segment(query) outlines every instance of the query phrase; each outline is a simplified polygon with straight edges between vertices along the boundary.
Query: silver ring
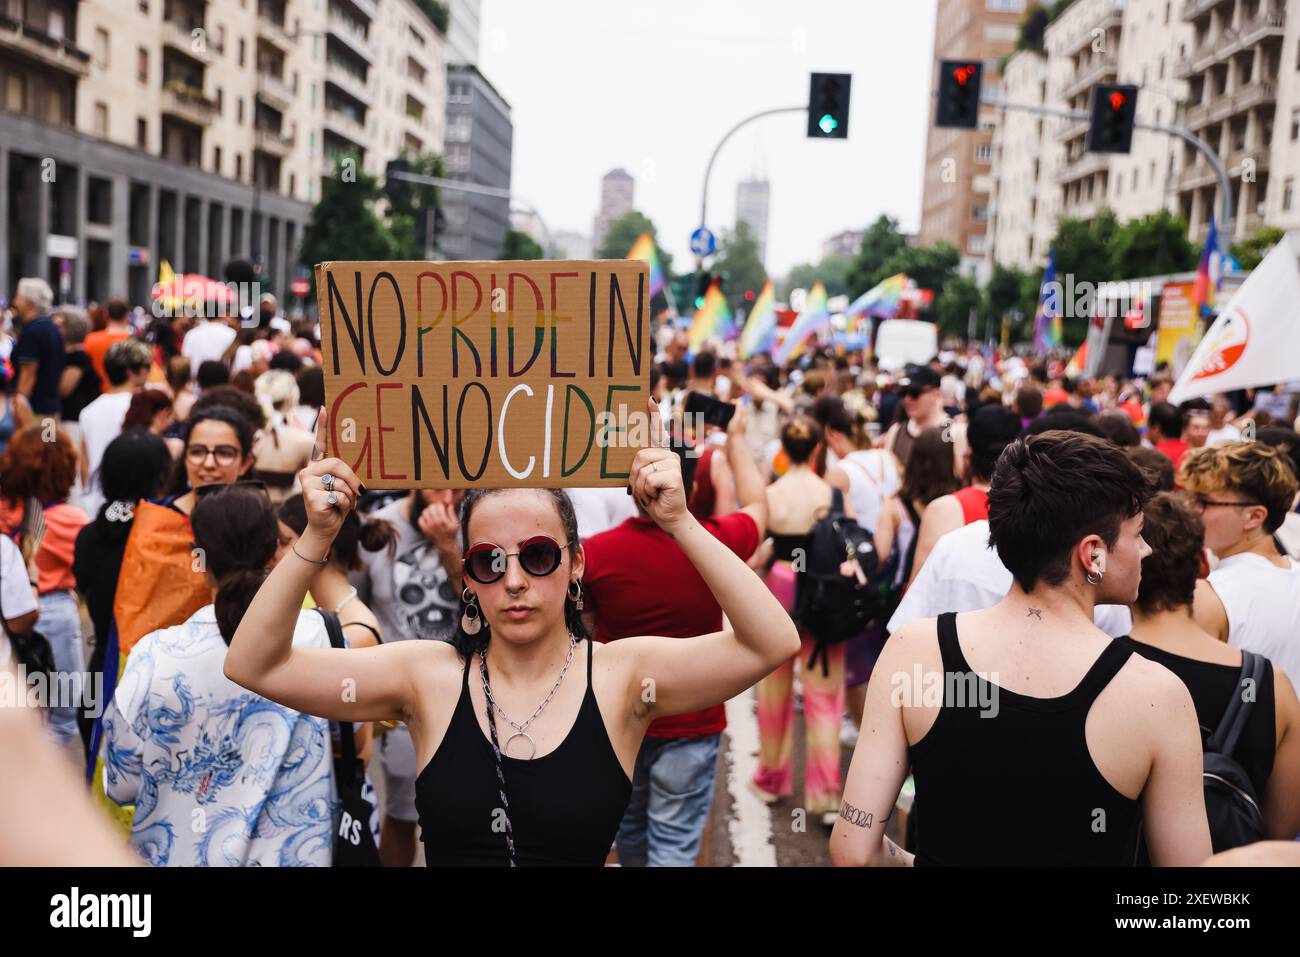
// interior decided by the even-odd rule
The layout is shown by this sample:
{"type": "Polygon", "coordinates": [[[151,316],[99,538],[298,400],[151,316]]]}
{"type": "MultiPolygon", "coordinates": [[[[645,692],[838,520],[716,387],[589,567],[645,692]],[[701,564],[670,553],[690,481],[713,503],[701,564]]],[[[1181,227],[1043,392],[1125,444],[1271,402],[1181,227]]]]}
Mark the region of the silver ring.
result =
{"type": "Polygon", "coordinates": [[[328,504],[332,506],[338,504],[338,496],[336,492],[330,491],[327,496],[326,500],[328,504]]]}
{"type": "Polygon", "coordinates": [[[332,490],[335,480],[335,478],[332,473],[325,473],[321,478],[322,485],[325,490],[328,491],[332,490]]]}

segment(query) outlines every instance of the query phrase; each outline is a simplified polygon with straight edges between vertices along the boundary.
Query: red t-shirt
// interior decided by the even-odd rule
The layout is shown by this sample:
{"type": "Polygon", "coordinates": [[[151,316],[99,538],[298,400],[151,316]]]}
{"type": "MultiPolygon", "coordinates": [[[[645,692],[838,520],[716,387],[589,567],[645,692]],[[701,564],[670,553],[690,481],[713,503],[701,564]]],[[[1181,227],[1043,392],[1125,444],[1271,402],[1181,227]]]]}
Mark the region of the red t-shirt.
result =
{"type": "MultiPolygon", "coordinates": [[[[722,628],[722,611],[705,582],[674,540],[649,519],[637,516],[583,541],[586,564],[582,583],[596,615],[596,641],[605,642],[634,636],[653,635],[685,638],[716,632],[722,628]]],[[[726,726],[724,704],[702,710],[656,719],[646,733],[655,738],[694,738],[721,732],[726,726]]],[[[743,559],[748,559],[760,545],[757,525],[749,514],[740,512],[701,520],[701,525],[743,559]]]]}
{"type": "Polygon", "coordinates": [[[1189,444],[1180,439],[1165,439],[1155,446],[1156,450],[1162,453],[1172,461],[1175,473],[1177,474],[1182,459],[1189,449],[1189,444]]]}
{"type": "Polygon", "coordinates": [[[988,519],[988,491],[968,486],[960,490],[954,494],[962,509],[963,515],[963,524],[968,525],[980,520],[988,519]]]}

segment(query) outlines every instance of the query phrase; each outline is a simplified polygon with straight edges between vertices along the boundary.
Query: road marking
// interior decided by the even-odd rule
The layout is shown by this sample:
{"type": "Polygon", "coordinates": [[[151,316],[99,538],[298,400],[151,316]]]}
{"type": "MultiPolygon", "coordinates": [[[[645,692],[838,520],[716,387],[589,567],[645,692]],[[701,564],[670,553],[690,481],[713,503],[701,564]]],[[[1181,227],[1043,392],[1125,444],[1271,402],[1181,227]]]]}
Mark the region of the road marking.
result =
{"type": "Polygon", "coordinates": [[[770,807],[759,799],[747,785],[757,767],[759,740],[755,693],[752,687],[726,703],[727,734],[729,749],[727,784],[734,811],[728,824],[735,866],[748,867],[775,867],[777,863],[775,847],[772,842],[772,824],[770,807]]]}

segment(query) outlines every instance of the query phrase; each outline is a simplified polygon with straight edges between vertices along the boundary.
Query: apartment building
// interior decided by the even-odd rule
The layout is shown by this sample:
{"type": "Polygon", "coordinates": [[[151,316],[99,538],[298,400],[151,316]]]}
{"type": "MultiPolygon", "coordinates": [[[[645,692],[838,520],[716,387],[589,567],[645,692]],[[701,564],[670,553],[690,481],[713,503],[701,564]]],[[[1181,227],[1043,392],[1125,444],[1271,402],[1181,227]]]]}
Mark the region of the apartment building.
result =
{"type": "MultiPolygon", "coordinates": [[[[447,69],[446,136],[446,161],[448,178],[500,190],[508,190],[511,182],[513,131],[509,105],[485,77],[473,65],[449,65],[447,69]]],[[[445,255],[453,259],[494,259],[500,256],[510,221],[510,201],[505,197],[447,189],[441,193],[446,225],[440,244],[445,255]]]]}
{"type": "MultiPolygon", "coordinates": [[[[1003,110],[993,139],[994,167],[989,258],[1000,265],[1027,270],[1038,264],[1044,257],[1055,227],[1060,205],[1060,191],[1056,185],[1056,173],[1064,151],[1057,134],[1057,119],[1021,110],[1003,110]]],[[[1008,59],[1002,74],[1002,91],[1006,102],[1036,106],[1050,104],[1048,61],[1041,51],[1024,50],[1008,59]]]]}
{"type": "MultiPolygon", "coordinates": [[[[933,126],[933,112],[928,136],[919,243],[925,246],[942,240],[955,244],[962,253],[962,272],[982,277],[987,273],[992,191],[993,134],[997,123],[997,112],[989,107],[981,115],[979,131],[944,129],[933,126]]],[[[1025,0],[938,0],[934,53],[937,86],[938,61],[949,59],[981,60],[984,64],[983,89],[992,96],[1000,95],[1000,59],[1014,50],[1025,0]]]]}
{"type": "Polygon", "coordinates": [[[133,302],[146,303],[162,259],[178,270],[220,276],[222,263],[241,256],[260,262],[278,293],[299,270],[296,249],[323,175],[334,175],[339,160],[351,156],[374,174],[403,149],[442,151],[445,9],[430,0],[0,0],[0,295],[6,295],[19,275],[46,275],[62,297],[76,301],[126,294],[133,302]]]}
{"type": "MultiPolygon", "coordinates": [[[[1246,237],[1265,224],[1289,229],[1300,226],[1300,198],[1296,193],[1300,170],[1300,3],[1291,0],[1186,0],[1177,12],[1192,34],[1185,53],[1174,66],[1175,73],[1189,88],[1185,125],[1213,146],[1229,171],[1235,213],[1231,239],[1246,237]]],[[[1194,239],[1205,235],[1211,211],[1221,209],[1216,178],[1210,166],[1188,146],[1181,149],[1183,170],[1178,182],[1178,206],[1189,221],[1194,239]]]]}

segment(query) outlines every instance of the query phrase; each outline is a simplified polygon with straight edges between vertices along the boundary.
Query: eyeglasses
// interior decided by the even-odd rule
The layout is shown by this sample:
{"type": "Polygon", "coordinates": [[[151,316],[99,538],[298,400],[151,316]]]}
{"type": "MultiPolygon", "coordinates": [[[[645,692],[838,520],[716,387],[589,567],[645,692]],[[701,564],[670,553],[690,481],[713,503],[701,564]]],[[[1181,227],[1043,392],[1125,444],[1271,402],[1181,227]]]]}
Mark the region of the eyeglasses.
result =
{"type": "Polygon", "coordinates": [[[1233,501],[1215,500],[1204,498],[1200,496],[1192,496],[1190,500],[1191,506],[1199,512],[1203,512],[1206,508],[1215,506],[1224,507],[1245,507],[1263,505],[1263,503],[1255,501],[1233,501]]]}
{"type": "Polygon", "coordinates": [[[198,487],[193,490],[197,500],[212,497],[234,488],[248,489],[267,493],[267,484],[260,480],[242,480],[234,483],[215,483],[198,487]]]}
{"type": "Polygon", "coordinates": [[[472,546],[464,556],[464,567],[467,575],[476,582],[486,585],[494,583],[504,576],[509,556],[517,556],[522,570],[533,577],[546,577],[560,566],[563,550],[569,543],[561,544],[546,536],[536,536],[523,542],[518,552],[509,553],[493,543],[480,543],[472,546]]]}
{"type": "Polygon", "coordinates": [[[194,465],[203,465],[210,454],[219,466],[228,467],[236,463],[241,456],[241,450],[236,447],[224,445],[211,448],[201,445],[188,445],[185,451],[185,458],[188,463],[194,465]]]}

